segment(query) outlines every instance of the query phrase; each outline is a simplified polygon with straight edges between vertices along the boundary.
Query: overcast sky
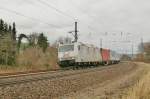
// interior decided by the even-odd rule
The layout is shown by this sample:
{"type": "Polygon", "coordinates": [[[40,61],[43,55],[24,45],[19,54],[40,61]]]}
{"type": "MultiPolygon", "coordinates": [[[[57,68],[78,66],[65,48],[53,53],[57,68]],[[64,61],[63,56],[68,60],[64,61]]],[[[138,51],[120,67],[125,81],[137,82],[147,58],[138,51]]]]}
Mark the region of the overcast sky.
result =
{"type": "Polygon", "coordinates": [[[103,47],[107,48],[111,48],[118,51],[131,52],[131,46],[133,41],[134,47],[134,51],[137,52],[137,45],[140,41],[143,36],[145,42],[150,40],[150,19],[149,21],[150,15],[150,0],[39,0],[44,2],[54,8],[48,7],[37,0],[0,0],[0,17],[11,24],[12,22],[16,22],[18,34],[21,33],[29,34],[33,32],[44,32],[48,37],[49,42],[55,41],[58,37],[63,36],[69,36],[68,31],[74,30],[74,21],[78,21],[79,40],[86,43],[94,44],[100,47],[100,38],[103,39],[103,47]],[[64,13],[62,14],[53,9],[55,8],[64,13]],[[20,13],[27,17],[16,15],[20,13]],[[17,14],[11,11],[19,12],[17,14]],[[122,34],[121,36],[121,32],[123,32],[122,34]]]}

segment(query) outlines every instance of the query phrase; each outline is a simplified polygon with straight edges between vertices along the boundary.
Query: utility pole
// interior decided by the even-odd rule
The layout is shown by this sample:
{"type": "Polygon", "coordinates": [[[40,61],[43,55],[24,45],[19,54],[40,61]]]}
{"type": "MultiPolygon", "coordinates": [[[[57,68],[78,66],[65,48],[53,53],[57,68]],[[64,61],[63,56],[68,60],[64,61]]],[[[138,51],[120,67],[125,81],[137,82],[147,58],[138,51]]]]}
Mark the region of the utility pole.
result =
{"type": "Polygon", "coordinates": [[[141,48],[142,46],[141,51],[143,54],[144,50],[143,38],[141,38],[141,48]]]}
{"type": "Polygon", "coordinates": [[[103,46],[103,41],[101,37],[100,39],[100,48],[104,47],[103,46]]]}
{"type": "Polygon", "coordinates": [[[77,42],[78,40],[78,31],[77,26],[77,22],[75,22],[75,30],[73,31],[68,32],[74,36],[74,41],[72,42],[77,42]],[[74,33],[73,34],[73,32],[74,32],[74,33]]]}
{"type": "Polygon", "coordinates": [[[75,22],[75,43],[76,41],[77,43],[78,37],[77,31],[78,33],[77,26],[77,22],[75,22]]]}
{"type": "Polygon", "coordinates": [[[132,42],[132,61],[134,57],[134,46],[132,42]]]}
{"type": "Polygon", "coordinates": [[[123,32],[121,32],[121,36],[123,36],[123,32]]]}

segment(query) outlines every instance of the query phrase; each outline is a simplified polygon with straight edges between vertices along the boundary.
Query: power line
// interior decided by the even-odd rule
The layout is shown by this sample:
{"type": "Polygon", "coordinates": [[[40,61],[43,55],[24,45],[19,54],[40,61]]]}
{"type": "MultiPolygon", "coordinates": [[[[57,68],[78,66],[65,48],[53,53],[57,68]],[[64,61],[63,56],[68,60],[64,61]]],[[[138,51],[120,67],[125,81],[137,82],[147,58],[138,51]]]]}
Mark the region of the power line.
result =
{"type": "Polygon", "coordinates": [[[58,28],[59,26],[52,24],[50,24],[39,19],[28,16],[25,15],[21,13],[17,12],[13,10],[8,9],[3,7],[0,7],[0,9],[6,11],[17,15],[20,16],[24,17],[33,21],[37,21],[35,22],[39,21],[38,22],[46,24],[52,27],[58,28]]]}
{"type": "MultiPolygon", "coordinates": [[[[52,27],[59,28],[59,26],[45,22],[40,19],[31,17],[23,14],[10,9],[4,8],[5,7],[0,7],[0,9],[14,14],[24,17],[33,21],[37,21],[35,22],[39,21],[38,22],[46,24],[52,27]]],[[[45,2],[41,0],[36,0],[38,1],[46,6],[51,8],[58,12],[59,13],[72,19],[75,20],[75,18],[70,15],[69,15],[64,12],[60,10],[45,2]]],[[[94,30],[91,26],[88,25],[88,28],[94,30]]],[[[87,25],[86,22],[85,24],[87,25]]]]}
{"type": "Polygon", "coordinates": [[[72,16],[62,11],[51,5],[41,0],[37,0],[38,2],[52,9],[61,14],[74,20],[76,19],[72,16]]]}
{"type": "MultiPolygon", "coordinates": [[[[75,21],[77,21],[77,19],[76,19],[72,16],[66,13],[55,7],[51,5],[46,2],[45,2],[42,0],[37,0],[38,2],[52,9],[61,14],[74,20],[75,21]]],[[[89,29],[96,31],[93,29],[93,28],[85,23],[89,29]]],[[[82,21],[78,19],[80,22],[82,21]]]]}

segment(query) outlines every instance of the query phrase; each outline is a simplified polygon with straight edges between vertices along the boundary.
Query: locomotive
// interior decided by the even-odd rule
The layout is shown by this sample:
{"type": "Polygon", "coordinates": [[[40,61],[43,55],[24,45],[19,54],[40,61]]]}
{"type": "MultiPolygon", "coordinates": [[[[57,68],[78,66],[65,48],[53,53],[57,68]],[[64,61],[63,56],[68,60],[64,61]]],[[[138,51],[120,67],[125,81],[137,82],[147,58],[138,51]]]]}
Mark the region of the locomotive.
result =
{"type": "Polygon", "coordinates": [[[119,62],[120,60],[120,54],[119,54],[114,51],[107,49],[99,48],[95,46],[90,44],[86,44],[79,42],[73,42],[75,43],[63,44],[59,44],[58,51],[58,61],[59,65],[63,67],[70,66],[96,66],[101,64],[104,65],[114,64],[119,62]]]}

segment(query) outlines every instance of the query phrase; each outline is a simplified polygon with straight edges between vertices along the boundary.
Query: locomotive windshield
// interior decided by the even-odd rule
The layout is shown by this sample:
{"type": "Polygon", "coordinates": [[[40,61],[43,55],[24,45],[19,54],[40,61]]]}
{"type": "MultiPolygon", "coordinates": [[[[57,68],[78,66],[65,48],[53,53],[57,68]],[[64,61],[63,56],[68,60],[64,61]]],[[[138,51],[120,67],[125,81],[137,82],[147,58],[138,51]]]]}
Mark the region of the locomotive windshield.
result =
{"type": "Polygon", "coordinates": [[[63,52],[72,51],[74,50],[74,45],[63,45],[65,46],[60,46],[59,48],[59,52],[63,52]]]}

